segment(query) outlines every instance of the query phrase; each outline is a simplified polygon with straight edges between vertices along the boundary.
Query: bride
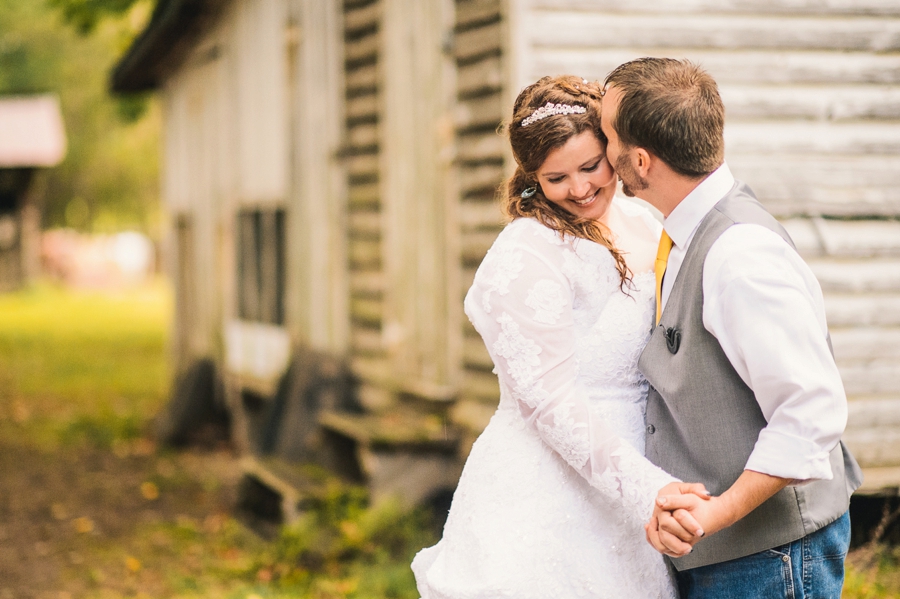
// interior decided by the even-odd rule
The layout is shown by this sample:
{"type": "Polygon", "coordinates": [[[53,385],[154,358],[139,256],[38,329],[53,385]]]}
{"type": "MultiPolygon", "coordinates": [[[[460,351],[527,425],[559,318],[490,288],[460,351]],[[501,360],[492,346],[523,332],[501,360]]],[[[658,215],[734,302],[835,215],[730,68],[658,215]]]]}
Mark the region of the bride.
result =
{"type": "MultiPolygon", "coordinates": [[[[600,125],[600,87],[576,77],[543,78],[519,93],[508,129],[517,169],[507,185],[505,209],[513,221],[502,231],[479,268],[465,300],[465,311],[487,345],[500,381],[500,406],[472,449],[456,491],[441,542],[420,552],[411,564],[423,599],[528,598],[675,598],[677,594],[663,558],[645,541],[643,526],[650,518],[658,490],[677,480],[643,458],[647,385],[636,368],[638,357],[649,336],[654,309],[654,260],[661,227],[646,210],[615,196],[616,176],[606,157],[600,125]]],[[[689,490],[702,495],[702,485],[689,490]]]]}

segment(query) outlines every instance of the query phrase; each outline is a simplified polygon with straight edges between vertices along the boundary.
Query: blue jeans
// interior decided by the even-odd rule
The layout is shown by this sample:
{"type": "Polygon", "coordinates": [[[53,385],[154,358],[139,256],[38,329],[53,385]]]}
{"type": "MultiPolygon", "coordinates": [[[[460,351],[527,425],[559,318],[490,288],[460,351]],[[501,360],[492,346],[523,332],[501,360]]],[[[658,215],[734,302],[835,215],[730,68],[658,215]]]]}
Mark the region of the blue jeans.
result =
{"type": "Polygon", "coordinates": [[[844,559],[849,548],[850,534],[849,513],[845,513],[834,522],[811,534],[791,543],[734,560],[683,571],[676,574],[681,599],[840,599],[844,574],[844,559]]]}

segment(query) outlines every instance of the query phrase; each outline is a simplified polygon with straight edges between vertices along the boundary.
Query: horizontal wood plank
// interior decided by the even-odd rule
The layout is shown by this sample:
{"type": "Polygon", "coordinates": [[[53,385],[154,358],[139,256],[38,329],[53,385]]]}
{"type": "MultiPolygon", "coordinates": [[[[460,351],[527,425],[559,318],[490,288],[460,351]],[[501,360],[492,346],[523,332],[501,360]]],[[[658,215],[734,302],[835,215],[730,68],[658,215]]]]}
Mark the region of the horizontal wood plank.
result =
{"type": "Polygon", "coordinates": [[[833,256],[900,256],[900,221],[894,220],[840,220],[816,219],[814,222],[820,235],[827,254],[833,256]]]}
{"type": "Polygon", "coordinates": [[[720,86],[720,91],[729,119],[794,119],[826,121],[883,120],[900,120],[900,88],[881,85],[849,85],[835,86],[787,85],[773,86],[724,84],[720,86]]]}
{"type": "Polygon", "coordinates": [[[523,23],[531,44],[537,47],[598,48],[616,46],[624,48],[649,46],[648,41],[658,48],[711,48],[744,50],[751,48],[888,52],[900,50],[900,19],[867,18],[841,19],[778,16],[774,17],[747,16],[735,17],[701,14],[642,15],[534,10],[523,23]],[[615,35],[598,35],[605,31],[615,32],[615,35]]]}
{"type": "Polygon", "coordinates": [[[488,129],[495,130],[503,118],[503,100],[500,94],[491,94],[470,99],[462,100],[457,103],[455,114],[456,126],[460,129],[488,129]]]}
{"type": "Polygon", "coordinates": [[[354,97],[347,100],[345,106],[347,119],[356,120],[368,118],[370,119],[378,117],[379,111],[379,100],[377,94],[373,93],[354,97]]]}
{"type": "Polygon", "coordinates": [[[889,291],[900,292],[900,259],[892,259],[888,258],[859,260],[840,260],[820,258],[807,261],[826,295],[831,292],[850,293],[884,292],[889,291]]]}
{"type": "Polygon", "coordinates": [[[369,210],[378,209],[380,202],[380,188],[377,182],[377,177],[373,177],[374,182],[365,184],[353,184],[349,186],[348,193],[348,200],[350,209],[353,210],[359,209],[364,210],[369,210]]]}
{"type": "Polygon", "coordinates": [[[349,214],[349,233],[352,238],[357,239],[365,239],[377,241],[381,238],[382,224],[382,218],[380,212],[374,211],[370,212],[356,211],[349,214]]]}
{"type": "Polygon", "coordinates": [[[859,396],[892,394],[900,397],[900,359],[890,360],[880,359],[864,363],[846,364],[839,362],[838,366],[847,396],[859,396]]]}
{"type": "Polygon", "coordinates": [[[380,23],[382,12],[381,2],[376,2],[353,10],[347,10],[344,14],[344,24],[346,35],[352,35],[358,31],[372,28],[380,23]]]}
{"type": "Polygon", "coordinates": [[[501,55],[504,44],[502,30],[499,24],[489,25],[490,26],[479,27],[457,33],[454,42],[454,53],[457,60],[464,62],[471,61],[477,58],[492,54],[501,55]]]}
{"type": "Polygon", "coordinates": [[[849,157],[871,155],[895,156],[900,154],[900,122],[823,123],[785,120],[777,122],[765,120],[753,121],[727,120],[725,130],[726,155],[747,154],[757,155],[764,154],[813,154],[849,157]]]}
{"type": "Polygon", "coordinates": [[[771,14],[776,15],[855,16],[900,16],[900,6],[893,0],[787,0],[756,0],[751,3],[744,0],[656,0],[652,3],[622,2],[618,0],[533,0],[532,5],[536,9],[559,10],[576,10],[596,12],[614,12],[661,14],[685,14],[696,13],[713,14],[717,13],[747,15],[771,14]]]}
{"type": "Polygon", "coordinates": [[[900,327],[859,327],[850,329],[831,328],[830,332],[837,362],[842,365],[858,365],[864,363],[876,364],[880,361],[889,361],[899,373],[896,378],[900,379],[900,327]]]}
{"type": "Polygon", "coordinates": [[[353,321],[371,327],[376,327],[381,325],[383,316],[383,302],[380,300],[368,298],[351,297],[350,302],[350,316],[353,321]]]}
{"type": "Polygon", "coordinates": [[[379,141],[378,134],[378,126],[374,123],[366,123],[353,126],[348,128],[346,142],[347,146],[351,148],[372,148],[376,147],[379,141]]]}
{"type": "Polygon", "coordinates": [[[867,52],[813,51],[794,52],[774,50],[732,49],[727,51],[707,50],[692,48],[657,48],[647,45],[629,49],[603,48],[599,49],[541,48],[535,49],[530,63],[529,82],[542,76],[574,73],[589,79],[603,80],[610,71],[620,64],[645,55],[664,55],[687,58],[701,65],[712,74],[719,84],[735,83],[740,84],[878,84],[887,85],[900,83],[900,54],[875,54],[867,52]]]}
{"type": "Polygon", "coordinates": [[[464,232],[473,231],[492,231],[496,236],[502,228],[506,218],[501,211],[500,206],[498,202],[464,202],[460,203],[459,214],[459,220],[461,228],[464,232]]]}
{"type": "Polygon", "coordinates": [[[505,76],[501,56],[488,56],[481,60],[459,66],[457,73],[457,91],[460,96],[467,97],[492,92],[501,93],[505,76]]]}
{"type": "Polygon", "coordinates": [[[760,180],[766,178],[779,181],[792,190],[802,193],[806,188],[824,185],[841,188],[858,188],[871,187],[900,188],[900,154],[887,155],[835,156],[813,156],[784,152],[760,154],[743,154],[731,153],[731,148],[726,148],[728,163],[736,178],[746,181],[750,179],[760,180]]]}
{"type": "Polygon", "coordinates": [[[848,404],[848,430],[867,430],[872,429],[900,427],[900,396],[890,396],[876,399],[851,400],[848,404]]]}
{"type": "Polygon", "coordinates": [[[462,162],[469,163],[483,163],[488,162],[498,164],[502,164],[506,140],[498,134],[492,133],[486,133],[474,135],[463,135],[458,137],[458,148],[457,159],[462,162]]]}
{"type": "Polygon", "coordinates": [[[892,428],[849,430],[843,436],[844,441],[862,467],[883,467],[900,465],[900,427],[892,428]]]}
{"type": "Polygon", "coordinates": [[[890,326],[900,326],[900,294],[887,294],[854,295],[842,294],[830,294],[825,297],[826,314],[829,325],[833,327],[890,326]]]}
{"type": "Polygon", "coordinates": [[[500,18],[502,9],[501,0],[457,0],[455,4],[456,26],[459,30],[470,28],[488,22],[496,21],[500,18]]]}
{"type": "Polygon", "coordinates": [[[485,165],[464,167],[459,169],[459,184],[460,192],[464,195],[479,192],[489,192],[492,194],[502,183],[504,179],[504,173],[503,166],[499,164],[487,164],[485,165]]]}
{"type": "Polygon", "coordinates": [[[345,73],[345,85],[348,92],[352,94],[357,90],[374,89],[379,85],[377,64],[373,63],[368,63],[352,69],[347,69],[345,73]]]}
{"type": "Polygon", "coordinates": [[[375,270],[380,268],[382,257],[382,243],[378,240],[354,239],[348,245],[349,262],[352,269],[369,270],[375,270]]]}
{"type": "Polygon", "coordinates": [[[372,62],[377,58],[381,42],[381,37],[377,31],[356,39],[345,41],[344,48],[345,55],[344,58],[346,63],[351,64],[367,62],[372,62]]]}
{"type": "Polygon", "coordinates": [[[383,273],[379,271],[366,271],[353,269],[350,273],[349,282],[350,293],[354,296],[373,297],[377,298],[381,297],[385,290],[385,278],[383,273]]]}
{"type": "Polygon", "coordinates": [[[346,166],[348,175],[352,177],[360,177],[370,175],[377,175],[379,171],[379,158],[377,154],[362,154],[350,156],[346,159],[346,166]]]}

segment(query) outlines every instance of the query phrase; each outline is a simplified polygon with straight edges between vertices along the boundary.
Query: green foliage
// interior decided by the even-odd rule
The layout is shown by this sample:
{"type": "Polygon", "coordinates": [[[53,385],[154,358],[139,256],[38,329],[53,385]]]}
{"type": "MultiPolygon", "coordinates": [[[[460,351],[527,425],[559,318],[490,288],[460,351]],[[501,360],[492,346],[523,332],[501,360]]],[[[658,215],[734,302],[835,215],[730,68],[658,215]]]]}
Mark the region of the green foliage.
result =
{"type": "Polygon", "coordinates": [[[418,597],[409,564],[416,551],[435,542],[429,531],[428,519],[423,512],[404,509],[394,502],[384,502],[376,506],[368,506],[364,490],[336,484],[329,489],[325,498],[294,525],[284,527],[279,538],[269,550],[261,555],[253,566],[258,578],[269,581],[271,589],[277,591],[294,590],[313,597],[346,597],[354,599],[396,598],[414,598],[418,597]]]}
{"type": "Polygon", "coordinates": [[[88,34],[94,31],[100,21],[107,17],[114,16],[120,16],[128,12],[139,0],[49,0],[50,5],[60,9],[68,22],[72,24],[83,34],[88,34]]]}
{"type": "Polygon", "coordinates": [[[158,222],[159,131],[160,121],[159,110],[148,96],[112,98],[107,88],[112,67],[147,21],[155,0],[53,0],[54,6],[47,5],[46,0],[3,0],[0,4],[0,95],[17,95],[52,92],[60,97],[68,141],[68,153],[62,165],[49,170],[42,179],[44,225],[49,226],[69,226],[82,230],[104,232],[132,228],[155,234],[158,222]],[[81,35],[66,21],[66,17],[80,29],[90,31],[90,35],[81,35]]]}
{"type": "Polygon", "coordinates": [[[893,547],[881,545],[872,546],[871,545],[859,549],[852,553],[847,561],[845,583],[842,598],[847,599],[884,599],[900,597],[900,547],[893,547]]]}

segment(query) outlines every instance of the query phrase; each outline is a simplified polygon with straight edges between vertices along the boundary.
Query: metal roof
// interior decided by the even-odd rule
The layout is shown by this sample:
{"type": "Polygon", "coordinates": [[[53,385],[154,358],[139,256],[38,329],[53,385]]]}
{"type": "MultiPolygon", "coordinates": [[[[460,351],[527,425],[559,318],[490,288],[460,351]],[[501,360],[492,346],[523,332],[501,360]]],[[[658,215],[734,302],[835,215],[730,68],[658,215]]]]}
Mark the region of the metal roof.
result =
{"type": "Polygon", "coordinates": [[[64,158],[67,144],[58,97],[49,95],[24,96],[0,98],[0,168],[29,167],[47,167],[57,165],[64,158]]]}

